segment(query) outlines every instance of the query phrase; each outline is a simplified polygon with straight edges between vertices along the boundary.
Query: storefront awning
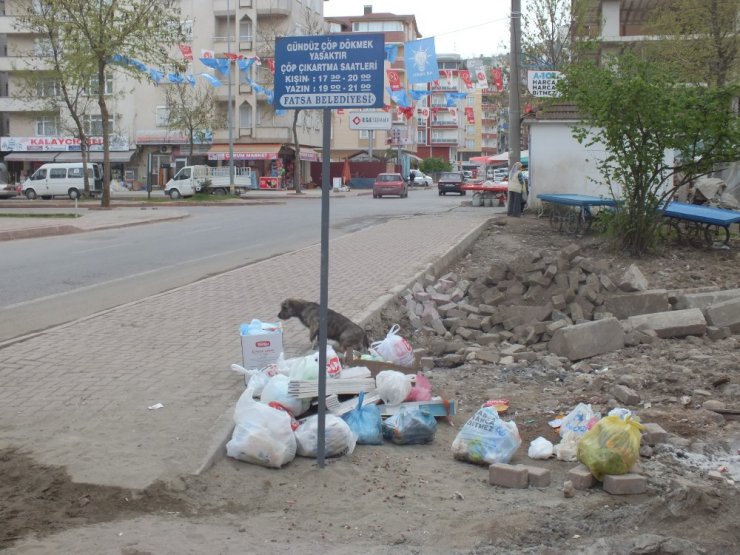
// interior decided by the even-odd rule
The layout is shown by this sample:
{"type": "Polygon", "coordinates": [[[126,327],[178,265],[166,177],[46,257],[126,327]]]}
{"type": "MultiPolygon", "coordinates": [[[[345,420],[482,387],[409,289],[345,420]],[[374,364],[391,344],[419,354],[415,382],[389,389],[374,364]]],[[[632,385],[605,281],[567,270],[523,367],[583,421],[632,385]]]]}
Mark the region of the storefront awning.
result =
{"type": "MultiPolygon", "coordinates": [[[[133,149],[128,151],[111,151],[109,154],[110,163],[125,163],[130,161],[135,152],[133,149]]],[[[59,153],[55,160],[57,162],[82,162],[81,154],[78,152],[65,152],[63,153],[59,153]]],[[[103,163],[103,152],[95,151],[89,153],[90,157],[90,162],[99,163],[103,163]]]]}
{"type": "Polygon", "coordinates": [[[12,152],[4,156],[4,162],[53,162],[60,152],[38,152],[20,151],[18,152],[12,152]]]}
{"type": "MultiPolygon", "coordinates": [[[[233,144],[234,160],[268,160],[277,159],[282,144],[233,144]]],[[[228,160],[230,150],[228,144],[218,144],[211,146],[208,152],[208,160],[228,160]]]]}
{"type": "Polygon", "coordinates": [[[320,160],[319,154],[312,148],[308,147],[300,146],[300,160],[305,161],[316,162],[320,160]]]}

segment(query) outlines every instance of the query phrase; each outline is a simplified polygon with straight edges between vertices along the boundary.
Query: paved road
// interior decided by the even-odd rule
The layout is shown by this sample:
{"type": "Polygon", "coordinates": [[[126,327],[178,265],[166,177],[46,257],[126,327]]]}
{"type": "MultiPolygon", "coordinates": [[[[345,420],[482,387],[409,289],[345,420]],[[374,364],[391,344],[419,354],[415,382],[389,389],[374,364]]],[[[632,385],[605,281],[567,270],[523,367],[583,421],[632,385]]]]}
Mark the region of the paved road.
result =
{"type": "MultiPolygon", "coordinates": [[[[74,481],[142,489],[156,480],[197,472],[223,453],[223,444],[231,433],[233,404],[243,389],[243,380],[228,369],[230,364],[241,360],[238,325],[255,317],[268,321],[275,318],[280,301],[287,296],[319,298],[320,247],[314,245],[128,304],[0,346],[0,448],[12,446],[27,450],[41,463],[66,466],[74,481]],[[165,406],[157,411],[147,409],[158,402],[165,406]]],[[[439,271],[472,241],[489,218],[502,210],[462,207],[447,214],[394,220],[330,241],[329,305],[358,322],[365,321],[425,270],[439,271]],[[445,233],[429,233],[429,229],[444,229],[445,233]]],[[[308,352],[307,332],[298,322],[289,321],[284,332],[287,357],[308,352]]]]}

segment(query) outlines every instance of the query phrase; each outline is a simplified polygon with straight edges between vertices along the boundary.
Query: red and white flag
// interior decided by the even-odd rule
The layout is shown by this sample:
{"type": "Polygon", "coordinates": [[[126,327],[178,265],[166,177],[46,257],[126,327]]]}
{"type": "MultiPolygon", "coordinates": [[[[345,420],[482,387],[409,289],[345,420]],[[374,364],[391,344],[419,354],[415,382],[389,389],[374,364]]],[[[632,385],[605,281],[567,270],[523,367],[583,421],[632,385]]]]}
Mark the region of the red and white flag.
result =
{"type": "Polygon", "coordinates": [[[457,108],[451,107],[447,109],[452,116],[453,120],[457,121],[457,115],[458,117],[457,108]]]}
{"type": "Polygon", "coordinates": [[[475,118],[474,114],[473,107],[465,107],[465,113],[468,123],[472,124],[475,123],[475,118]]]}
{"type": "Polygon", "coordinates": [[[460,77],[464,83],[466,87],[466,88],[471,89],[473,88],[473,84],[471,78],[470,71],[468,70],[461,70],[460,73],[460,77]]]}
{"type": "Polygon", "coordinates": [[[386,70],[388,79],[389,85],[392,91],[397,91],[402,89],[399,72],[397,70],[390,69],[386,70]]]}
{"type": "Polygon", "coordinates": [[[485,68],[482,68],[476,71],[476,76],[478,88],[488,89],[488,83],[485,72],[485,68]]]}
{"type": "Polygon", "coordinates": [[[180,44],[179,49],[185,61],[193,61],[193,57],[192,48],[190,45],[186,44],[180,44]]]}
{"type": "Polygon", "coordinates": [[[504,90],[503,83],[503,74],[501,68],[493,68],[492,72],[492,76],[495,88],[500,92],[504,90]]]}
{"type": "Polygon", "coordinates": [[[266,62],[272,74],[276,73],[275,72],[275,59],[273,58],[266,58],[266,62]]]}
{"type": "Polygon", "coordinates": [[[215,58],[215,52],[212,50],[206,50],[202,49],[201,52],[201,58],[215,58]]]}

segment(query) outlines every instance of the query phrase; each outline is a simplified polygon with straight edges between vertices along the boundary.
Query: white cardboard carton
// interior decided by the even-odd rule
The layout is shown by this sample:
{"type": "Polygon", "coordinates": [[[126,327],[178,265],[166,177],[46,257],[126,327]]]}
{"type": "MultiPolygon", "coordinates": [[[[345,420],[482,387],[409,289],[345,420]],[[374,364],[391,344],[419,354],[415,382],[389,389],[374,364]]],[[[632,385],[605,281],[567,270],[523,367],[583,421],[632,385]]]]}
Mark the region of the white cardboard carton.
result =
{"type": "Polygon", "coordinates": [[[243,367],[247,369],[257,369],[262,368],[270,364],[276,363],[283,350],[282,333],[282,325],[279,323],[269,325],[276,327],[275,331],[265,331],[256,334],[240,335],[243,358],[243,367]]]}

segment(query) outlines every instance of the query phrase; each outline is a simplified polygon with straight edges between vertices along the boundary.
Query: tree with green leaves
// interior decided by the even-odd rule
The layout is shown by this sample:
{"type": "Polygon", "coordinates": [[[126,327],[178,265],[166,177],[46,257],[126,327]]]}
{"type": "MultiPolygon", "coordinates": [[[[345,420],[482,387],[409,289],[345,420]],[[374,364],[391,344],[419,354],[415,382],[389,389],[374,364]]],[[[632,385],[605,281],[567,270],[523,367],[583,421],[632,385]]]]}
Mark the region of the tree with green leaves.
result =
{"type": "Polygon", "coordinates": [[[127,74],[140,81],[146,78],[146,74],[134,65],[114,64],[113,59],[118,56],[125,60],[136,60],[144,64],[150,63],[166,67],[175,63],[171,54],[174,46],[181,41],[179,0],[36,0],[35,4],[43,5],[51,13],[56,14],[56,30],[67,74],[79,80],[91,75],[98,80],[97,101],[102,123],[102,131],[104,158],[104,176],[101,203],[103,207],[110,207],[110,116],[104,83],[108,73],[114,71],[127,74]]]}
{"type": "Polygon", "coordinates": [[[440,158],[431,157],[423,160],[419,165],[419,169],[425,174],[430,175],[438,173],[444,171],[450,171],[452,166],[448,160],[444,160],[440,158]]]}
{"type": "Polygon", "coordinates": [[[647,30],[650,35],[659,39],[645,42],[644,48],[648,55],[664,64],[680,75],[684,82],[703,83],[709,86],[721,86],[738,81],[740,74],[740,34],[737,27],[740,8],[740,0],[665,0],[653,8],[647,30]]]}
{"type": "Polygon", "coordinates": [[[194,86],[186,83],[170,85],[164,85],[165,98],[167,109],[167,126],[170,130],[183,132],[187,137],[189,148],[189,158],[192,159],[194,151],[194,144],[204,142],[204,133],[211,131],[215,128],[224,127],[226,123],[217,111],[215,106],[213,88],[209,85],[199,83],[194,86]]]}
{"type": "Polygon", "coordinates": [[[605,183],[620,206],[609,227],[618,245],[635,255],[643,254],[655,245],[661,204],[670,200],[677,188],[696,176],[706,174],[718,163],[728,162],[740,158],[740,127],[736,113],[731,112],[731,101],[740,92],[737,85],[710,88],[688,85],[680,81],[675,73],[661,65],[642,59],[629,52],[597,66],[589,62],[581,62],[570,67],[558,86],[564,98],[577,104],[583,122],[573,128],[573,136],[585,146],[605,147],[606,155],[596,164],[605,183]]]}
{"type": "Polygon", "coordinates": [[[521,61],[524,67],[535,69],[547,69],[554,70],[559,69],[569,62],[571,50],[572,37],[571,35],[573,27],[571,23],[573,18],[572,4],[579,4],[570,0],[525,0],[522,11],[521,56],[521,61]]]}
{"type": "Polygon", "coordinates": [[[16,29],[28,31],[43,38],[46,56],[30,60],[27,71],[18,72],[18,97],[25,99],[32,98],[43,106],[43,110],[57,118],[61,129],[68,128],[68,122],[60,112],[60,101],[64,104],[73,123],[69,129],[80,141],[80,147],[84,178],[84,194],[89,197],[90,191],[89,175],[87,170],[89,161],[89,141],[83,121],[85,117],[92,113],[93,98],[90,94],[90,86],[96,76],[92,72],[84,74],[74,71],[65,55],[59,31],[63,22],[59,18],[59,13],[52,9],[52,4],[42,1],[31,4],[16,20],[16,29]]]}

